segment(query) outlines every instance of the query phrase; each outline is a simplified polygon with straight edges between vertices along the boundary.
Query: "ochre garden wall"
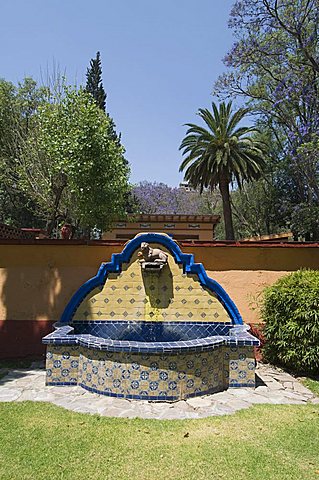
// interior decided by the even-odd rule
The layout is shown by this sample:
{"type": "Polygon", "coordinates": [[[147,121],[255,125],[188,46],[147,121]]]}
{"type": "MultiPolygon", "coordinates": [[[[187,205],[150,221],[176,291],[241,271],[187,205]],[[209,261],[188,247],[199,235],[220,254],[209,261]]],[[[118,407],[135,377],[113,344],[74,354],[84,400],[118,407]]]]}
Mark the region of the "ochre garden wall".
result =
{"type": "MultiPolygon", "coordinates": [[[[0,245],[0,358],[5,358],[29,355],[40,355],[45,351],[41,343],[42,336],[52,331],[52,324],[59,319],[65,306],[73,294],[86,280],[95,275],[101,263],[109,261],[112,254],[121,252],[124,246],[117,242],[98,242],[54,241],[44,240],[30,241],[3,241],[0,245]]],[[[264,287],[273,283],[279,278],[289,272],[302,268],[319,269],[319,244],[288,244],[216,243],[212,242],[191,244],[183,241],[180,245],[184,253],[194,253],[196,262],[202,262],[208,274],[222,285],[236,304],[246,323],[259,323],[258,298],[264,287]]]]}

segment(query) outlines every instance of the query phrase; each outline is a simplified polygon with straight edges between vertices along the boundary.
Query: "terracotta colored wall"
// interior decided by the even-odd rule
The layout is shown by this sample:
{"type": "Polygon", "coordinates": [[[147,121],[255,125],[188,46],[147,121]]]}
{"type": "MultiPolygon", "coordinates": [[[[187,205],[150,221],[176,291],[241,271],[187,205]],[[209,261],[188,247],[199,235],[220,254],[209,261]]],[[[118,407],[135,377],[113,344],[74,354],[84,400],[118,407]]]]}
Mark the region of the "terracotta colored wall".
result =
{"type": "Polygon", "coordinates": [[[196,261],[202,262],[210,276],[220,283],[230,296],[237,306],[245,322],[250,323],[260,323],[258,307],[262,290],[267,286],[273,284],[276,280],[290,272],[303,268],[319,269],[319,246],[302,246],[289,244],[285,246],[279,245],[269,246],[221,246],[211,247],[207,246],[189,247],[182,248],[185,253],[194,253],[196,261]]]}
{"type": "Polygon", "coordinates": [[[49,245],[0,245],[0,319],[15,320],[58,320],[66,304],[75,291],[88,279],[96,274],[98,268],[102,262],[109,261],[111,254],[122,251],[122,246],[96,246],[76,245],[49,245]]]}
{"type": "MultiPolygon", "coordinates": [[[[110,245],[96,242],[89,245],[72,242],[52,242],[39,240],[32,243],[22,242],[14,244],[8,242],[0,245],[0,355],[5,356],[4,352],[19,352],[24,355],[33,352],[32,344],[37,344],[38,351],[43,351],[39,343],[42,335],[51,330],[52,322],[57,321],[70,297],[87,279],[95,275],[100,264],[111,259],[111,254],[122,251],[123,246],[118,244],[110,245]],[[21,343],[21,322],[24,322],[24,344],[21,343]]],[[[182,250],[186,253],[194,253],[196,261],[204,264],[209,276],[219,281],[237,305],[245,321],[250,323],[259,322],[258,311],[251,308],[262,289],[275,281],[281,276],[302,267],[319,269],[319,245],[241,245],[210,244],[202,245],[182,245],[182,250]]]]}

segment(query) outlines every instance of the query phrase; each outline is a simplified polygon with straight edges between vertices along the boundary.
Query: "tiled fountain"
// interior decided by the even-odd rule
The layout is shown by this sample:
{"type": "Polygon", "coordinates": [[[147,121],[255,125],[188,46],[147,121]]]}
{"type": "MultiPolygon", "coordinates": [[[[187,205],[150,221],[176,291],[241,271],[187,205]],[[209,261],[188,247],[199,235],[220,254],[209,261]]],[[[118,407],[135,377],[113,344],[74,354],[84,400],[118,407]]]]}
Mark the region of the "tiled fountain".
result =
{"type": "Polygon", "coordinates": [[[165,234],[149,233],[138,235],[127,243],[121,254],[113,254],[111,262],[102,264],[96,276],[84,283],[70,300],[59,322],[55,324],[55,331],[43,338],[43,343],[47,344],[46,385],[79,385],[87,390],[109,396],[160,401],[173,401],[220,391],[232,387],[255,387],[255,362],[253,348],[260,342],[248,333],[249,327],[245,325],[235,305],[221,286],[207,275],[202,264],[195,264],[193,254],[183,254],[177,243],[165,234]]]}

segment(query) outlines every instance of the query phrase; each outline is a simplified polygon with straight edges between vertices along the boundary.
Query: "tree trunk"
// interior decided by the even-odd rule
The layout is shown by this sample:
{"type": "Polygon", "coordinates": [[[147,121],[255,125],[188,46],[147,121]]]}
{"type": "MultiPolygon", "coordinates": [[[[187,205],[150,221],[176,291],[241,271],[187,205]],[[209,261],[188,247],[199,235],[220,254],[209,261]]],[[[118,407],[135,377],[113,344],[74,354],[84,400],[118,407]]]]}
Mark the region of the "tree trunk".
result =
{"type": "Polygon", "coordinates": [[[219,185],[220,190],[222,198],[223,208],[224,222],[225,228],[226,240],[235,240],[233,225],[232,218],[231,206],[230,202],[229,183],[227,178],[228,177],[224,176],[220,178],[219,185]]]}
{"type": "Polygon", "coordinates": [[[57,218],[57,214],[61,198],[62,194],[62,190],[60,191],[59,191],[55,198],[53,209],[50,220],[47,223],[47,229],[46,227],[48,237],[51,238],[55,225],[57,218]]]}
{"type": "Polygon", "coordinates": [[[47,231],[49,238],[51,238],[53,230],[54,229],[58,211],[63,192],[67,185],[67,178],[65,173],[61,172],[54,180],[52,183],[52,191],[55,195],[55,197],[52,214],[50,219],[47,225],[47,231]]]}

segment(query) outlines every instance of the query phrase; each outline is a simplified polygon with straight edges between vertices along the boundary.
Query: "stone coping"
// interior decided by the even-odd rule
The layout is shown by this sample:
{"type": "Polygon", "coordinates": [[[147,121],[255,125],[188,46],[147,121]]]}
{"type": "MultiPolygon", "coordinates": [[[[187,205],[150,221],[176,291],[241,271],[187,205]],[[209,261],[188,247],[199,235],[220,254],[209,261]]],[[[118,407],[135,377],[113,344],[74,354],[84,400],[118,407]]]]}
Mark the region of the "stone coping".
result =
{"type": "Polygon", "coordinates": [[[74,329],[71,325],[59,326],[57,326],[62,324],[55,324],[56,330],[42,339],[42,343],[53,345],[80,345],[85,347],[104,351],[121,352],[156,353],[175,353],[203,351],[213,349],[223,345],[232,346],[260,346],[260,341],[246,331],[237,331],[236,327],[229,330],[229,335],[216,335],[188,340],[183,341],[161,342],[152,342],[124,340],[116,340],[109,338],[103,338],[88,334],[73,334],[74,329]]]}

